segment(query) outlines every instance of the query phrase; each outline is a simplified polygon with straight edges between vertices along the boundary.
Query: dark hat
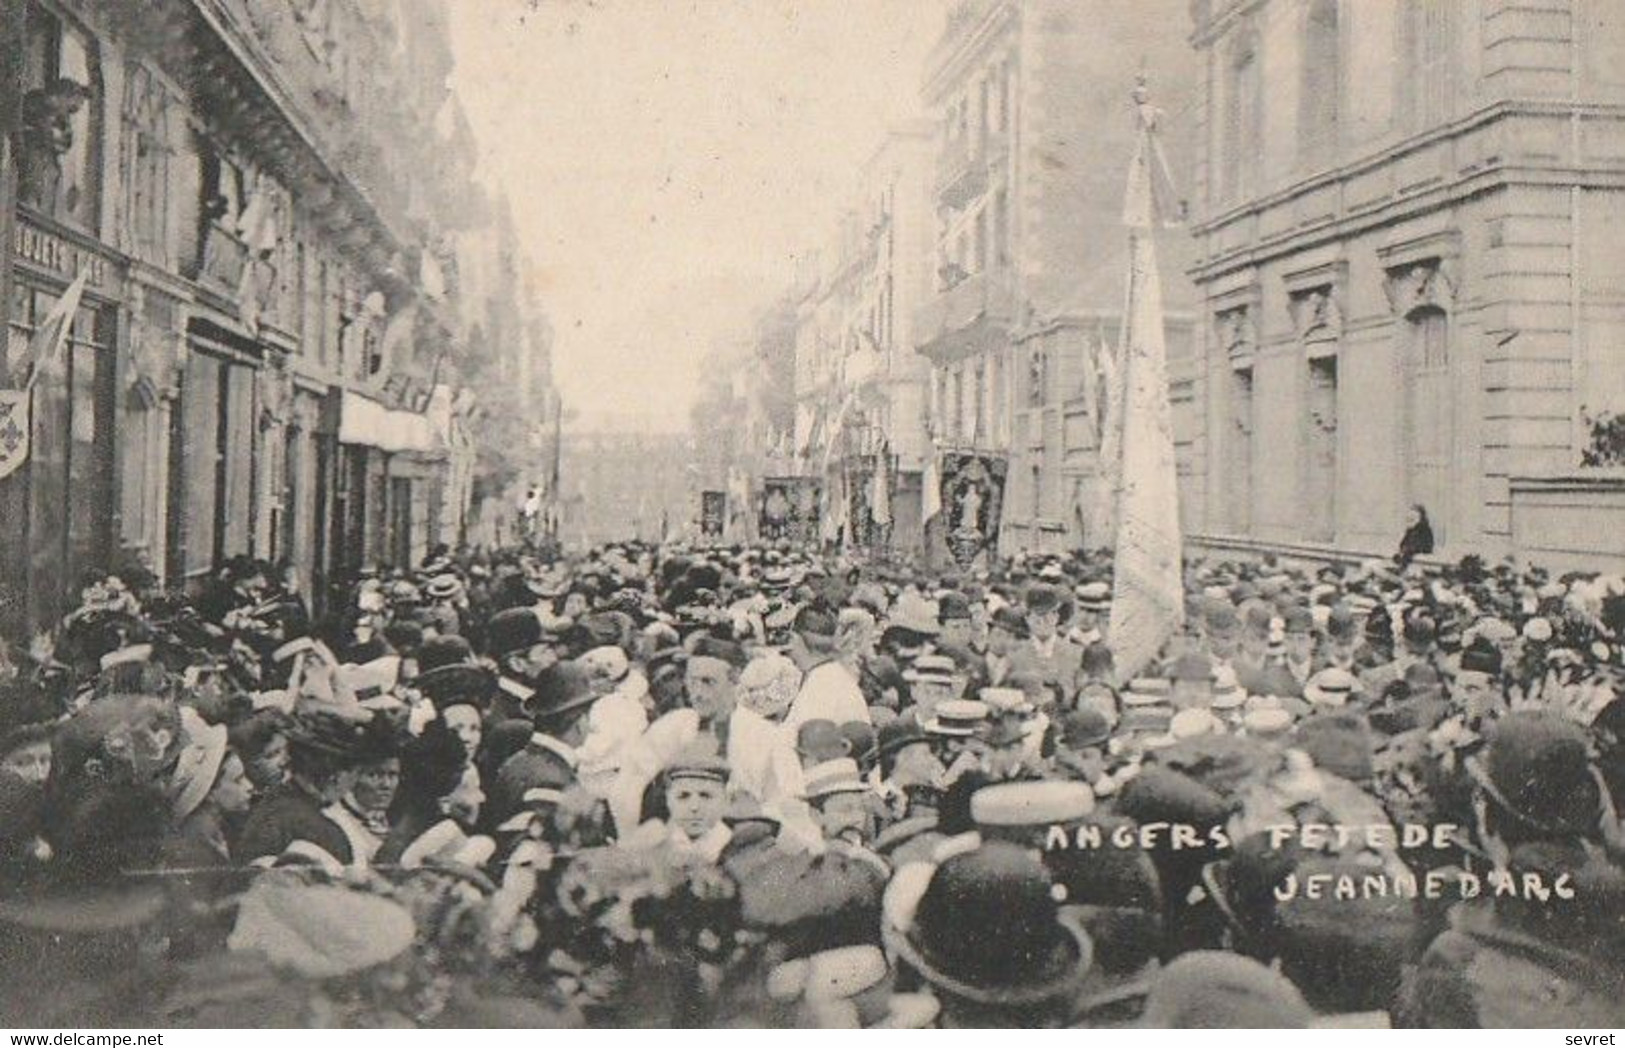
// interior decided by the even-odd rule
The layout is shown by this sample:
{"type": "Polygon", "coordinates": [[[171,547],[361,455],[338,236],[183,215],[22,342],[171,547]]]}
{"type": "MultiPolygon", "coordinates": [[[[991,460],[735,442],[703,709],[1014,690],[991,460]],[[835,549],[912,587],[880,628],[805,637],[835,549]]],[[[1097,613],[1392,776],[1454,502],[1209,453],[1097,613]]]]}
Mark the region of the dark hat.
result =
{"type": "Polygon", "coordinates": [[[1489,729],[1486,751],[1467,760],[1466,768],[1500,810],[1528,827],[1565,836],[1588,836],[1596,829],[1601,810],[1600,787],[1589,760],[1586,735],[1579,726],[1558,715],[1544,712],[1521,712],[1505,715],[1489,729]]]}
{"type": "MultiPolygon", "coordinates": [[[[1301,891],[1276,906],[1276,950],[1283,972],[1304,994],[1309,1004],[1321,1012],[1340,1013],[1386,1010],[1397,992],[1415,932],[1416,918],[1413,901],[1399,894],[1356,892],[1352,898],[1329,891],[1313,895],[1301,891]]],[[[1330,876],[1334,885],[1345,878],[1358,887],[1369,876],[1384,876],[1383,869],[1352,860],[1317,856],[1304,859],[1295,872],[1299,883],[1308,883],[1311,877],[1330,876]]]]}
{"type": "Polygon", "coordinates": [[[1156,1028],[1213,1029],[1307,1028],[1314,1017],[1301,995],[1289,980],[1257,961],[1229,952],[1201,950],[1184,954],[1164,968],[1153,985],[1146,1004],[1142,1025],[1156,1028]]]}
{"type": "Polygon", "coordinates": [[[1358,784],[1368,783],[1374,775],[1374,743],[1370,728],[1364,718],[1352,712],[1337,712],[1313,716],[1299,723],[1295,729],[1297,747],[1306,753],[1317,768],[1358,784]]]}
{"type": "Polygon", "coordinates": [[[1027,637],[1027,625],[1024,617],[1018,609],[1009,606],[1000,608],[991,615],[991,626],[1002,630],[1011,634],[1019,639],[1027,637]]]}
{"type": "Polygon", "coordinates": [[[1285,633],[1312,633],[1314,629],[1314,617],[1309,609],[1300,605],[1294,605],[1286,610],[1283,616],[1285,633]]]}
{"type": "Polygon", "coordinates": [[[1081,707],[1064,714],[1061,718],[1059,736],[1062,744],[1074,750],[1103,745],[1111,738],[1112,726],[1107,717],[1097,709],[1081,707]]]}
{"type": "Polygon", "coordinates": [[[298,712],[286,735],[289,748],[341,761],[354,761],[365,749],[368,741],[364,723],[348,719],[326,710],[312,709],[298,712]]]}
{"type": "Polygon", "coordinates": [[[1438,635],[1438,628],[1433,618],[1425,614],[1417,613],[1406,617],[1403,629],[1404,641],[1419,646],[1433,643],[1438,635]]]}
{"type": "Polygon", "coordinates": [[[468,641],[460,636],[447,634],[436,637],[422,643],[417,656],[417,662],[420,676],[446,666],[463,665],[473,662],[473,651],[468,641]]]}
{"type": "Polygon", "coordinates": [[[744,649],[738,642],[702,634],[690,647],[689,658],[702,657],[718,659],[737,669],[742,669],[749,660],[744,649]]]}
{"type": "Polygon", "coordinates": [[[539,619],[532,609],[526,607],[506,609],[492,616],[486,625],[486,646],[490,654],[498,657],[521,651],[526,651],[543,642],[543,632],[539,619]]]}
{"type": "Polygon", "coordinates": [[[896,914],[886,927],[888,941],[898,955],[940,992],[979,1004],[1008,1006],[1035,1005],[1062,1000],[1077,992],[1092,963],[1092,943],[1075,921],[1060,912],[1050,876],[1041,861],[1030,851],[1010,843],[995,841],[948,858],[935,869],[909,914],[896,914]]]}
{"type": "Polygon", "coordinates": [[[1156,822],[1182,823],[1196,826],[1209,827],[1221,824],[1229,817],[1231,806],[1220,794],[1185,774],[1155,765],[1147,765],[1124,786],[1117,800],[1116,811],[1141,823],[1156,822]]]}
{"type": "Polygon", "coordinates": [[[1226,600],[1216,599],[1208,602],[1204,612],[1204,624],[1208,633],[1226,636],[1233,634],[1240,629],[1240,618],[1233,604],[1226,600]]]}
{"type": "Polygon", "coordinates": [[[598,697],[593,690],[591,676],[584,666],[572,661],[559,663],[545,669],[537,679],[534,695],[526,702],[526,711],[536,723],[540,724],[589,705],[598,697]]]}
{"type": "Polygon", "coordinates": [[[938,618],[940,622],[959,621],[971,619],[971,612],[970,603],[963,594],[956,592],[948,592],[938,598],[938,618]]]}
{"type": "Polygon", "coordinates": [[[1043,584],[1036,584],[1029,587],[1024,594],[1024,604],[1029,614],[1061,613],[1064,602],[1062,592],[1054,586],[1043,584]]]}
{"type": "Polygon", "coordinates": [[[914,717],[905,715],[897,718],[881,727],[878,734],[877,753],[882,758],[915,743],[928,742],[930,738],[914,717]]]}
{"type": "Polygon", "coordinates": [[[1498,677],[1502,671],[1502,656],[1495,644],[1487,638],[1478,635],[1460,655],[1459,671],[1464,672],[1475,672],[1498,677]]]}
{"type": "Polygon", "coordinates": [[[808,604],[797,611],[791,628],[797,633],[831,640],[836,636],[837,628],[835,616],[823,608],[808,604]]]}
{"type": "Polygon", "coordinates": [[[751,876],[739,878],[740,915],[745,926],[766,933],[784,946],[787,958],[803,957],[826,950],[855,945],[870,945],[876,941],[886,877],[877,863],[833,849],[817,856],[774,851],[751,876]]]}

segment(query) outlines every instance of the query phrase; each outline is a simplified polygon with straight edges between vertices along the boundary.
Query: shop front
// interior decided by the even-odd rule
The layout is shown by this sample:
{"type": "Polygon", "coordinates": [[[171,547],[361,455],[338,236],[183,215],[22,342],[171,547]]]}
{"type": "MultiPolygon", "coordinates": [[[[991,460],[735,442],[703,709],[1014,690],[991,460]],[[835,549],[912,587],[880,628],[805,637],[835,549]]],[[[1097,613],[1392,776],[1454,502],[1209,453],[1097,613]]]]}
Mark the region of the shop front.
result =
{"type": "Polygon", "coordinates": [[[428,547],[433,530],[429,509],[435,485],[443,482],[446,452],[426,414],[392,408],[355,392],[341,391],[335,396],[338,407],[338,462],[331,532],[333,577],[340,582],[365,571],[417,563],[428,547]]]}
{"type": "Polygon", "coordinates": [[[0,557],[0,625],[13,632],[58,619],[72,605],[79,583],[87,573],[112,568],[117,550],[116,525],[115,417],[123,276],[90,240],[49,230],[25,215],[18,218],[13,239],[13,275],[5,356],[0,365],[0,389],[23,391],[32,383],[30,395],[13,397],[0,436],[7,443],[6,474],[0,481],[0,521],[5,522],[0,557]],[[83,293],[62,338],[55,343],[38,329],[79,274],[86,276],[83,293]]]}

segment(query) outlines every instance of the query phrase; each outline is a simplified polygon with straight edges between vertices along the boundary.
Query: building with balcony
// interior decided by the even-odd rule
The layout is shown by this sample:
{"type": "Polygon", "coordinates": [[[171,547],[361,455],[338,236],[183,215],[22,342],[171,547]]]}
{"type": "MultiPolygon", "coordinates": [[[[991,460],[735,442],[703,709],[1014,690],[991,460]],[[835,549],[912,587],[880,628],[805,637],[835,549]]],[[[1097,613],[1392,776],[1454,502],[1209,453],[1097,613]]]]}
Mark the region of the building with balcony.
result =
{"type": "MultiPolygon", "coordinates": [[[[1097,458],[1101,397],[1098,358],[1117,338],[1127,277],[1127,236],[1121,220],[1124,186],[1136,134],[1130,94],[1141,66],[1149,70],[1156,99],[1168,114],[1164,136],[1177,140],[1188,123],[1191,71],[1186,46],[1166,29],[1186,12],[1177,0],[1078,4],[1057,0],[967,0],[954,6],[925,73],[921,99],[936,128],[932,205],[931,287],[915,313],[915,346],[929,364],[928,426],[937,450],[979,450],[1007,456],[1001,548],[1051,550],[1110,540],[1088,532],[1089,500],[1100,497],[1097,458]]],[[[1170,356],[1189,355],[1191,289],[1181,272],[1186,238],[1173,231],[1162,249],[1170,356]]],[[[1169,142],[1177,168],[1182,142],[1169,142]]]]}
{"type": "Polygon", "coordinates": [[[826,492],[843,492],[848,500],[849,541],[861,547],[906,552],[919,548],[921,475],[929,446],[925,426],[926,366],[916,353],[915,316],[931,285],[933,138],[931,125],[917,120],[892,128],[860,171],[854,205],[845,212],[829,248],[818,255],[823,265],[815,285],[801,300],[795,319],[795,473],[822,476],[826,492]],[[874,505],[877,470],[887,494],[885,508],[874,505]]]}
{"type": "Polygon", "coordinates": [[[1191,394],[1175,400],[1179,429],[1196,435],[1200,468],[1183,493],[1200,543],[1224,550],[1273,550],[1318,557],[1393,553],[1412,505],[1425,506],[1443,557],[1515,555],[1586,567],[1625,564],[1625,499],[1619,447],[1605,440],[1625,406],[1625,252],[1625,27],[1616,5],[1595,0],[1476,0],[1472,3],[1209,0],[1190,5],[1203,75],[1194,275],[1202,297],[1202,342],[1191,394]]]}
{"type": "Polygon", "coordinates": [[[8,333],[0,389],[34,388],[29,457],[0,482],[0,513],[9,533],[0,548],[1,624],[10,634],[57,619],[85,574],[137,560],[174,585],[195,584],[236,554],[287,562],[320,602],[327,584],[368,566],[416,560],[431,542],[459,540],[471,457],[459,371],[464,340],[447,237],[471,222],[473,146],[457,136],[456,101],[445,87],[452,60],[440,0],[289,0],[163,0],[135,5],[56,0],[4,0],[1,67],[18,78],[0,86],[9,150],[4,314],[8,333]],[[37,325],[81,273],[85,291],[61,357],[34,360],[37,325]]]}

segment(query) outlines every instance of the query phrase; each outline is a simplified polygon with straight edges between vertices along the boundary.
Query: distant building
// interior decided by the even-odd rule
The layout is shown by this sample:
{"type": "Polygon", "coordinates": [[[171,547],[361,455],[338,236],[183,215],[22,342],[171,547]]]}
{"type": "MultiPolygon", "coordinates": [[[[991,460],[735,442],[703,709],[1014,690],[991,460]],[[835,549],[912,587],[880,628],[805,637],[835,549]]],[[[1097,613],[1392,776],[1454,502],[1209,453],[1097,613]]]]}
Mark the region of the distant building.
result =
{"type": "Polygon", "coordinates": [[[695,459],[694,443],[688,434],[626,432],[573,433],[564,433],[560,469],[563,498],[558,539],[568,548],[586,548],[607,542],[634,539],[659,541],[663,526],[672,539],[683,535],[697,515],[698,502],[689,471],[695,459]]]}
{"type": "MultiPolygon", "coordinates": [[[[1181,0],[966,0],[956,6],[924,72],[923,102],[936,127],[930,292],[913,317],[915,345],[930,362],[929,423],[938,448],[998,452],[1008,458],[1001,545],[1004,550],[1054,550],[1109,541],[1109,536],[1087,534],[1091,500],[1101,498],[1097,460],[1101,396],[1099,356],[1117,338],[1127,278],[1123,194],[1136,131],[1130,94],[1142,65],[1151,73],[1153,94],[1177,137],[1192,75],[1188,44],[1168,29],[1187,16],[1181,0]]],[[[1163,275],[1170,357],[1189,356],[1191,287],[1181,272],[1186,237],[1176,230],[1165,238],[1163,275]]]]}
{"type": "Polygon", "coordinates": [[[1219,551],[1278,549],[1312,556],[1393,553],[1413,503],[1426,507],[1442,556],[1515,554],[1589,567],[1625,564],[1625,484],[1618,471],[1581,467],[1587,459],[1619,466],[1622,448],[1594,447],[1590,420],[1625,411],[1625,62],[1625,23],[1618,4],[1601,0],[1475,0],[1471,3],[1205,0],[1191,4],[1202,76],[1196,279],[1203,299],[1203,342],[1194,395],[1176,399],[1180,429],[1193,434],[1199,467],[1183,491],[1197,541],[1219,551]]]}
{"type": "Polygon", "coordinates": [[[920,479],[928,446],[925,424],[926,364],[915,352],[914,315],[930,289],[929,255],[932,233],[932,128],[918,121],[892,128],[860,172],[856,203],[842,216],[816,284],[800,304],[794,338],[795,472],[822,477],[826,492],[847,494],[854,541],[868,547],[919,548],[920,479]],[[883,484],[890,493],[884,509],[876,504],[875,470],[884,470],[883,484]]]}

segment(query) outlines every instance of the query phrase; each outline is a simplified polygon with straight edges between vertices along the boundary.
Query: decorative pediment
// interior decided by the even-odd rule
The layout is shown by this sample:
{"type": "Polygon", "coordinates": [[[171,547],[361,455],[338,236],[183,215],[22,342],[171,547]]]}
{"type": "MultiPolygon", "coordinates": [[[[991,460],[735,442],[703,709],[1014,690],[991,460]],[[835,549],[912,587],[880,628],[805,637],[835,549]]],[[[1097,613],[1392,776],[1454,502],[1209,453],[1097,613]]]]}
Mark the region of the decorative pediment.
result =
{"type": "Polygon", "coordinates": [[[1394,313],[1401,317],[1408,316],[1418,309],[1433,308],[1448,310],[1453,307],[1456,291],[1455,284],[1442,259],[1434,258],[1405,264],[1387,269],[1384,288],[1394,313]]]}
{"type": "Polygon", "coordinates": [[[1218,343],[1227,359],[1234,361],[1250,359],[1256,350],[1257,338],[1253,306],[1243,305],[1218,312],[1215,316],[1218,343]]]}
{"type": "Polygon", "coordinates": [[[1302,342],[1335,342],[1341,335],[1343,319],[1336,289],[1329,284],[1294,292],[1290,296],[1290,309],[1297,337],[1302,342]]]}
{"type": "Polygon", "coordinates": [[[1378,258],[1385,272],[1384,289],[1395,314],[1404,317],[1421,308],[1449,309],[1453,307],[1459,284],[1457,261],[1460,251],[1460,238],[1457,232],[1447,229],[1390,242],[1377,250],[1378,258]]]}

